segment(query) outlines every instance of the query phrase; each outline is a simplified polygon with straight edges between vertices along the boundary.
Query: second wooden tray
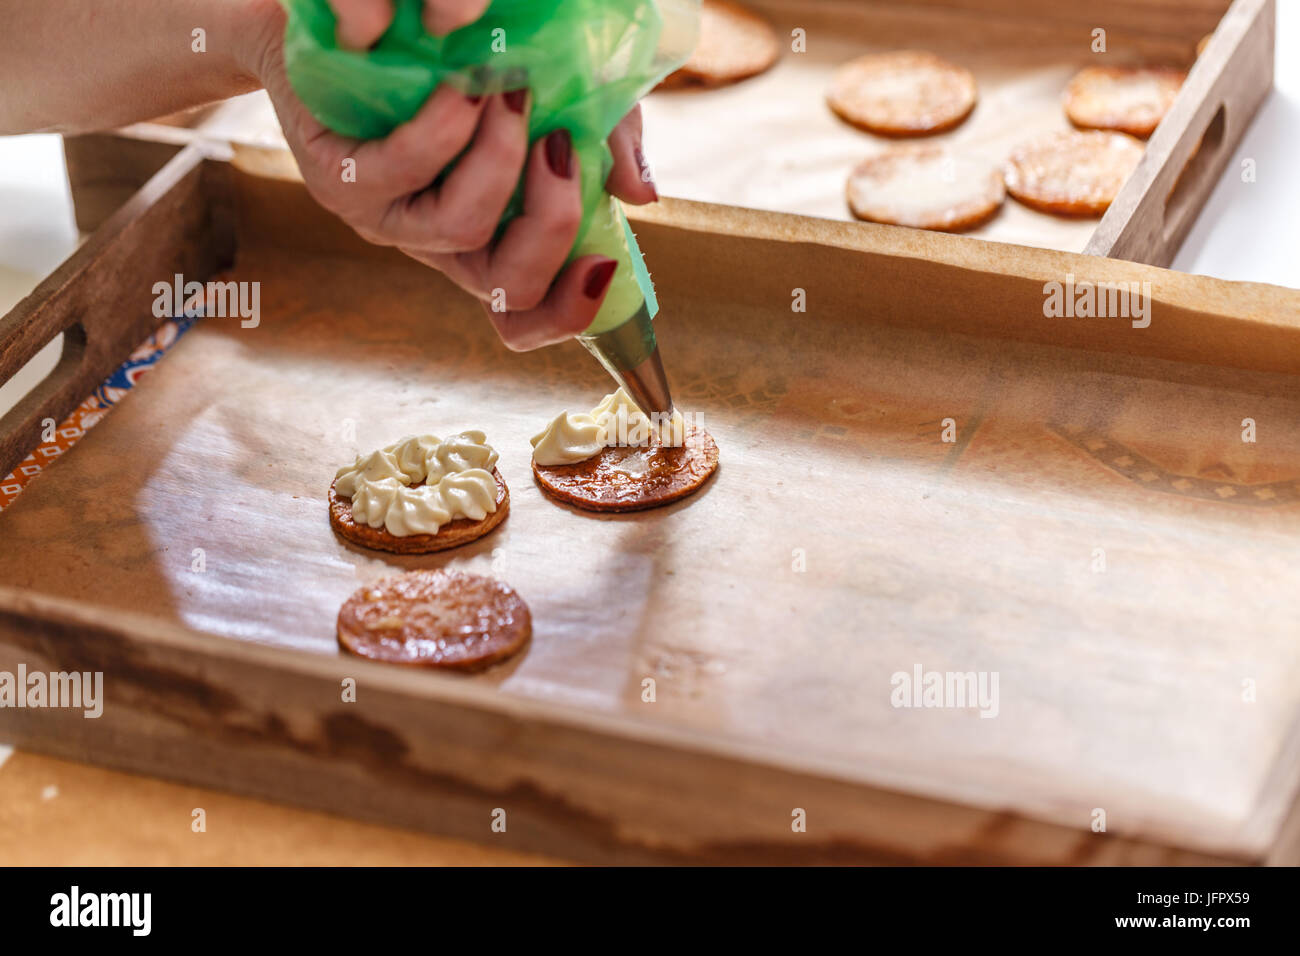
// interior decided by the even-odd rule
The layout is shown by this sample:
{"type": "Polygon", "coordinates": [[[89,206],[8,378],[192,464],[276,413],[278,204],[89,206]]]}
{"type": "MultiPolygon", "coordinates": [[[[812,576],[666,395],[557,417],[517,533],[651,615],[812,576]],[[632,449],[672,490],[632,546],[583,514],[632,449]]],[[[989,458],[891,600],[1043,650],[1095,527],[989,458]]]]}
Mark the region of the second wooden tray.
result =
{"type": "MultiPolygon", "coordinates": [[[[646,102],[647,146],[667,196],[835,219],[849,219],[843,191],[848,172],[859,160],[892,144],[848,127],[832,116],[823,99],[834,66],[862,53],[908,47],[934,50],[972,69],[980,86],[980,101],[972,117],[951,133],[927,140],[1001,161],[1017,144],[1041,132],[1069,129],[1060,98],[1071,74],[1084,65],[1147,62],[1192,68],[1172,111],[1149,140],[1144,160],[1103,219],[1068,220],[1032,211],[1010,199],[996,218],[972,234],[988,240],[1169,265],[1273,82],[1275,0],[1106,0],[1102,2],[991,0],[823,0],[814,3],[762,0],[753,5],[776,23],[784,47],[795,29],[804,31],[806,52],[786,52],[774,71],[718,91],[653,93],[646,102]],[[1092,52],[1096,29],[1106,31],[1106,53],[1092,52]],[[1194,51],[1198,41],[1213,31],[1213,38],[1199,58],[1194,51]]],[[[79,226],[91,232],[184,145],[200,140],[263,149],[284,147],[274,113],[264,94],[252,94],[160,123],[143,123],[117,132],[69,138],[65,147],[79,226]]]]}

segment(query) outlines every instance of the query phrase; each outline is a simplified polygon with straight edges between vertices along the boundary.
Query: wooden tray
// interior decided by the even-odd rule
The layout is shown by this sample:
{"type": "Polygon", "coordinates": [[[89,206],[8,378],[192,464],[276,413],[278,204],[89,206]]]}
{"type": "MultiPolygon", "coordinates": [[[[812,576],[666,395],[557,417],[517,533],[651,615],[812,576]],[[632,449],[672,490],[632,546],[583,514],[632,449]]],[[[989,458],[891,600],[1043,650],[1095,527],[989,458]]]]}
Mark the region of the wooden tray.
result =
{"type": "MultiPolygon", "coordinates": [[[[1273,82],[1274,0],[1105,0],[1081,4],[1074,0],[923,0],[916,2],[753,0],[787,38],[796,27],[806,31],[807,52],[786,54],[769,74],[717,91],[656,92],[645,101],[647,147],[663,195],[833,219],[850,219],[844,196],[847,173],[858,161],[895,143],[852,129],[835,118],[823,102],[835,66],[867,51],[913,47],[934,50],[974,70],[981,99],[972,117],[955,131],[930,139],[1001,162],[1016,145],[1042,132],[1069,129],[1060,97],[1072,73],[1084,65],[1144,62],[1194,67],[1173,109],[1150,140],[1144,161],[1103,219],[1066,219],[1033,211],[1009,199],[995,219],[971,233],[979,238],[1169,265],[1273,82]],[[1107,53],[1092,53],[1093,29],[1106,29],[1107,53]],[[1196,42],[1213,31],[1214,40],[1198,60],[1196,42]]],[[[263,148],[284,146],[274,114],[264,94],[253,94],[193,113],[112,133],[67,139],[66,148],[78,223],[91,232],[182,146],[199,139],[263,148]]]]}
{"type": "Polygon", "coordinates": [[[103,670],[107,703],[99,721],[58,710],[0,710],[0,736],[26,748],[514,847],[595,861],[1042,863],[1297,862],[1300,684],[1295,540],[1300,530],[1300,292],[1181,275],[1122,261],[682,202],[638,214],[635,222],[661,289],[660,341],[682,406],[702,414],[722,449],[722,469],[707,491],[670,509],[626,517],[592,518],[545,500],[530,480],[528,435],[560,408],[588,405],[607,384],[577,345],[514,356],[497,343],[474,303],[427,269],[361,242],[313,204],[300,184],[251,176],[188,146],[0,326],[0,381],[59,331],[77,330],[56,374],[0,423],[0,472],[36,444],[42,417],[61,418],[151,327],[152,284],[175,273],[261,282],[261,325],[203,319],[114,411],[0,515],[0,670],[103,670]],[[348,548],[329,531],[324,494],[338,462],[410,431],[486,428],[514,497],[511,516],[492,536],[452,554],[398,560],[348,548]],[[500,574],[531,603],[536,638],[519,659],[474,678],[407,672],[340,655],[333,638],[336,609],[354,588],[396,568],[444,566],[500,574]],[[1072,274],[1080,280],[1151,282],[1151,322],[1043,318],[1044,286],[1072,274]],[[892,675],[924,670],[999,674],[999,713],[892,707],[892,675]],[[358,680],[357,702],[341,702],[341,681],[358,680]],[[1245,417],[1258,423],[1258,443],[1240,441],[1245,417]],[[791,312],[793,289],[806,291],[808,312],[791,312]],[[958,441],[940,440],[949,417],[958,441]]]}
{"type": "Polygon", "coordinates": [[[971,116],[952,132],[911,142],[935,143],[1001,165],[1018,145],[1043,134],[1071,129],[1063,108],[1063,93],[1072,75],[1084,66],[1152,63],[1192,69],[1182,92],[1150,142],[1144,160],[1103,219],[1058,217],[1035,211],[1009,198],[997,215],[969,235],[1005,242],[1169,265],[1272,83],[1274,16],[1272,0],[1212,0],[1081,3],[1076,0],[1025,3],[972,0],[876,3],[859,0],[756,0],[751,5],[766,15],[785,42],[786,52],[775,68],[757,78],[718,90],[664,91],[645,101],[646,139],[663,192],[675,197],[851,221],[845,195],[847,174],[863,159],[897,147],[900,142],[855,130],[834,116],[824,101],[836,67],[864,53],[902,49],[929,49],[970,69],[976,75],[980,98],[971,116]],[[1093,29],[1105,28],[1106,53],[1092,52],[1093,29]],[[791,53],[788,38],[803,29],[807,51],[791,53]],[[1213,43],[1198,60],[1195,44],[1217,26],[1213,43]]]}

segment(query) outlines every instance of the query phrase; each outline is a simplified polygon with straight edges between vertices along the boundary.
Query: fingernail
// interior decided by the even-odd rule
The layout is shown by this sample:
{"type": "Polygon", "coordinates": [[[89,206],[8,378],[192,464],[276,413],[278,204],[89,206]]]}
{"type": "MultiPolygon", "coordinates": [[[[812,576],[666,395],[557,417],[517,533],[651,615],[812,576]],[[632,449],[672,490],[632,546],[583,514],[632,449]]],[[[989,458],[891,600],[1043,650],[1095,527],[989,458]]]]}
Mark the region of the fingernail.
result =
{"type": "Polygon", "coordinates": [[[475,95],[467,95],[466,98],[468,102],[472,105],[477,106],[481,102],[483,98],[481,94],[477,94],[475,95]]]}
{"type": "Polygon", "coordinates": [[[545,145],[545,152],[548,165],[552,172],[558,177],[565,179],[571,179],[574,171],[573,166],[572,143],[571,134],[565,128],[551,132],[546,138],[545,145]]]}
{"type": "Polygon", "coordinates": [[[606,259],[591,268],[587,275],[584,287],[584,292],[587,297],[594,300],[599,300],[608,287],[615,273],[618,264],[616,260],[606,259]]]}
{"type": "Polygon", "coordinates": [[[642,182],[648,184],[653,194],[655,201],[658,201],[659,197],[656,184],[653,177],[652,172],[640,146],[639,143],[634,149],[634,158],[637,164],[642,182]]]}
{"type": "Polygon", "coordinates": [[[528,71],[522,67],[513,67],[505,71],[502,80],[502,88],[506,91],[503,95],[507,107],[515,113],[522,114],[526,107],[528,92],[528,71]]]}
{"type": "Polygon", "coordinates": [[[528,93],[527,89],[519,89],[505,92],[503,95],[504,102],[508,109],[517,114],[522,114],[525,109],[528,93]]]}

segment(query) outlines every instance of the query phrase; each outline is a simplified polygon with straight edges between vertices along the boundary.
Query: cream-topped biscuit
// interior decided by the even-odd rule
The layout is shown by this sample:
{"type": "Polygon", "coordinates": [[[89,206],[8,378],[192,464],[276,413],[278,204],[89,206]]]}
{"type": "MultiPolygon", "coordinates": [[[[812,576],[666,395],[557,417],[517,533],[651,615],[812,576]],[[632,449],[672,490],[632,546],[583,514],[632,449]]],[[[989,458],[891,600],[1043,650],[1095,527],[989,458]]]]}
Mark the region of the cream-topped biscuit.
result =
{"type": "Polygon", "coordinates": [[[609,446],[641,447],[651,444],[651,437],[657,433],[659,444],[671,447],[681,446],[686,426],[682,414],[674,409],[670,418],[656,415],[653,420],[642,412],[622,387],[608,394],[588,413],[562,412],[531,440],[534,463],[544,466],[575,464],[593,457],[609,446]]]}
{"type": "Polygon", "coordinates": [[[436,534],[442,526],[459,519],[482,520],[497,510],[498,484],[492,470],[499,458],[482,431],[465,431],[443,440],[431,435],[411,436],[361,457],[337,472],[334,487],[338,495],[351,499],[352,519],[359,525],[385,530],[396,537],[436,534]]]}

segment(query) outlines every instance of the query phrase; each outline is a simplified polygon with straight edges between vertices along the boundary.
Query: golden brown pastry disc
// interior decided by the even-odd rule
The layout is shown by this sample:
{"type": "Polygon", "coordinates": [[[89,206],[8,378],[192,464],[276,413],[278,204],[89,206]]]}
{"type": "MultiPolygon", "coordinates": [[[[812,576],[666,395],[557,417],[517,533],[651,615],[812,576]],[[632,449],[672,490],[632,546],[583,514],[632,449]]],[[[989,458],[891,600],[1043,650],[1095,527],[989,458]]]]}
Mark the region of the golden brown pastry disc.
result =
{"type": "Polygon", "coordinates": [[[937,145],[897,148],[865,160],[854,169],[848,180],[847,196],[852,213],[859,219],[933,230],[958,231],[971,228],[989,219],[1001,206],[1006,196],[1001,172],[994,164],[969,156],[958,156],[937,145]]]}
{"type": "Polygon", "coordinates": [[[583,509],[602,512],[625,512],[649,509],[676,501],[698,490],[716,470],[719,460],[717,445],[708,433],[692,424],[686,424],[683,445],[675,447],[661,445],[654,441],[647,447],[607,447],[591,459],[571,465],[544,466],[533,463],[534,476],[542,490],[553,498],[583,509]]]}
{"type": "Polygon", "coordinates": [[[835,73],[828,96],[829,107],[845,121],[859,128],[886,136],[914,136],[931,134],[955,127],[970,114],[977,100],[976,81],[970,71],[925,51],[896,51],[862,56],[843,65],[835,73]]]}
{"type": "Polygon", "coordinates": [[[473,670],[486,667],[517,652],[531,637],[531,616],[527,605],[513,589],[494,579],[461,572],[422,570],[382,579],[353,593],[339,610],[336,633],[341,646],[355,655],[378,661],[421,667],[473,670]]]}
{"type": "Polygon", "coordinates": [[[352,517],[351,500],[340,496],[332,482],[328,498],[331,525],[339,535],[353,543],[367,548],[401,554],[420,554],[440,551],[466,544],[485,535],[503,521],[509,510],[509,492],[499,471],[494,468],[492,472],[497,484],[496,511],[479,520],[460,518],[442,526],[437,533],[405,536],[395,536],[382,527],[377,529],[357,523],[352,517]]]}
{"type": "Polygon", "coordinates": [[[1145,139],[1154,131],[1174,101],[1187,74],[1179,69],[1156,67],[1093,67],[1083,68],[1071,81],[1065,93],[1065,108],[1068,119],[1076,126],[1085,129],[1115,130],[1145,139]]]}
{"type": "Polygon", "coordinates": [[[764,72],[778,61],[780,50],[776,32],[765,19],[739,4],[724,0],[703,0],[698,43],[689,60],[660,84],[659,89],[672,89],[693,86],[716,86],[736,82],[764,72]]]}
{"type": "Polygon", "coordinates": [[[1212,39],[1214,34],[1210,33],[1205,35],[1197,42],[1196,49],[1196,56],[1198,57],[1202,55],[1212,39]]]}
{"type": "Polygon", "coordinates": [[[1086,132],[1071,131],[1046,135],[1021,146],[1011,154],[1004,171],[1007,192],[1026,205],[1050,213],[1071,216],[1098,216],[1105,212],[1142,157],[1143,144],[1122,133],[1094,131],[1086,132]]]}

